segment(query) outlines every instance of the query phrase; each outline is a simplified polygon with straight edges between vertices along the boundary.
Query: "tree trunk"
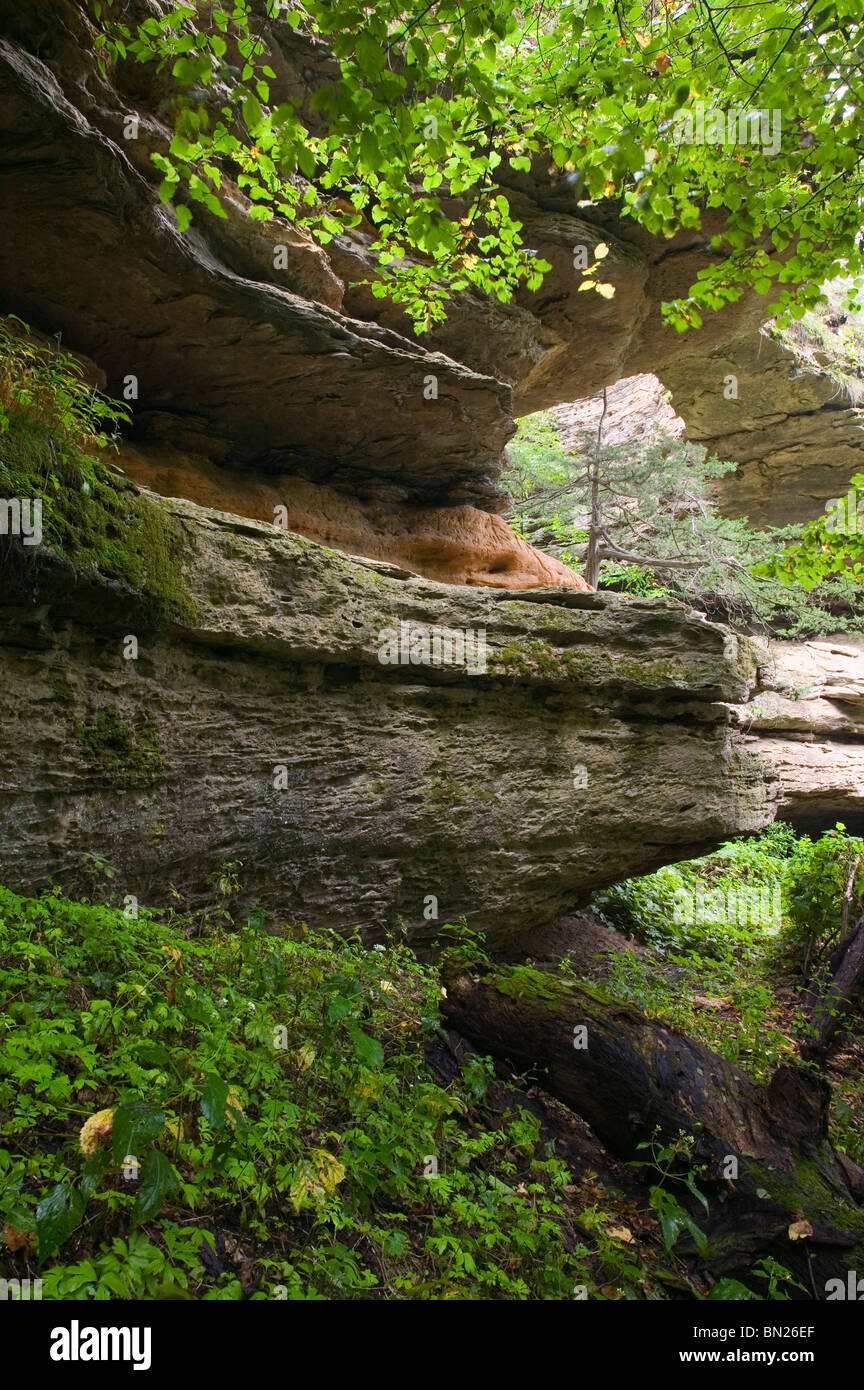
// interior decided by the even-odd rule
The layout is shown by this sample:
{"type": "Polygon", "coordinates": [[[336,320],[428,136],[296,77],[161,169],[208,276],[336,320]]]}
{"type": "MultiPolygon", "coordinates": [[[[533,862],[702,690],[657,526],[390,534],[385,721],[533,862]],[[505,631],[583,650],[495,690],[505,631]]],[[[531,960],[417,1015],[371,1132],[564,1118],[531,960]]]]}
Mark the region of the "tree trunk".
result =
{"type": "Polygon", "coordinates": [[[614,1157],[626,1160],[651,1158],[642,1144],[675,1142],[682,1132],[694,1141],[689,1159],[698,1186],[710,1202],[708,1216],[697,1203],[689,1209],[709,1237],[708,1266],[717,1273],[746,1268],[750,1260],[770,1253],[791,1270],[814,1296],[825,1297],[824,1282],[858,1266],[864,1274],[864,1213],[850,1187],[864,1176],[834,1150],[827,1137],[828,1083],[814,1071],[792,1065],[779,1068],[768,1085],[758,1085],[695,1039],[646,1018],[593,986],[562,981],[556,976],[517,966],[490,969],[483,977],[462,975],[450,982],[443,1008],[450,1025],[478,1047],[533,1073],[536,1084],[584,1118],[614,1157]],[[807,1222],[789,1237],[789,1227],[807,1222]]]}
{"type": "Polygon", "coordinates": [[[591,465],[591,516],[589,526],[589,534],[584,565],[584,578],[591,588],[596,590],[599,578],[601,533],[599,505],[599,461],[594,459],[591,465]]]}
{"type": "Polygon", "coordinates": [[[851,934],[835,948],[829,960],[829,979],[819,992],[811,1007],[811,1017],[816,1036],[805,1046],[804,1053],[809,1058],[817,1058],[824,1054],[831,1042],[842,1017],[848,1009],[854,995],[864,980],[864,915],[851,934]]]}
{"type": "Polygon", "coordinates": [[[602,430],[608,406],[606,389],[604,387],[602,410],[598,424],[596,441],[590,465],[589,474],[591,486],[591,511],[588,542],[585,556],[584,577],[591,588],[596,590],[599,578],[600,552],[602,537],[602,522],[600,498],[600,452],[602,441],[602,430]]]}

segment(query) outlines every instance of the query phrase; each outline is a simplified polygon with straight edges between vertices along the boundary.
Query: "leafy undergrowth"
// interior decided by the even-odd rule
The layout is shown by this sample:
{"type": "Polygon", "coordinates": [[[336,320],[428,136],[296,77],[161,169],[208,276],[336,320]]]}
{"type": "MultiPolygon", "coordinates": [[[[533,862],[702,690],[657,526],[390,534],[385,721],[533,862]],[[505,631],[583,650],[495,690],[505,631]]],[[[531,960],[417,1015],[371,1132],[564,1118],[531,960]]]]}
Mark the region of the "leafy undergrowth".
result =
{"type": "MultiPolygon", "coordinates": [[[[765,1081],[781,1062],[801,1062],[800,1047],[812,1034],[805,993],[825,966],[830,951],[864,911],[864,843],[839,825],[816,840],[804,835],[799,840],[790,826],[778,822],[760,835],[727,844],[710,857],[664,868],[649,876],[622,884],[595,899],[601,919],[632,934],[636,942],[605,962],[600,973],[612,993],[702,1041],[757,1080],[765,1081]],[[851,884],[852,891],[844,912],[844,897],[851,884]]],[[[831,1120],[833,1143],[857,1162],[864,1165],[864,1029],[859,1008],[840,1024],[840,1042],[825,1069],[834,1089],[831,1120]]]]}
{"type": "Polygon", "coordinates": [[[0,1218],[4,1224],[0,1271],[7,1279],[41,1278],[44,1299],[522,1299],[720,1297],[729,1280],[712,1288],[691,1274],[672,1248],[689,1222],[672,1197],[663,1204],[609,1187],[585,1162],[574,1177],[524,1091],[496,1078],[491,1061],[468,1051],[445,1083],[429,1061],[448,1044],[438,1025],[439,975],[397,942],[370,949],[329,934],[278,933],[256,918],[242,928],[170,915],[170,920],[59,898],[24,899],[0,888],[0,1218]]]}

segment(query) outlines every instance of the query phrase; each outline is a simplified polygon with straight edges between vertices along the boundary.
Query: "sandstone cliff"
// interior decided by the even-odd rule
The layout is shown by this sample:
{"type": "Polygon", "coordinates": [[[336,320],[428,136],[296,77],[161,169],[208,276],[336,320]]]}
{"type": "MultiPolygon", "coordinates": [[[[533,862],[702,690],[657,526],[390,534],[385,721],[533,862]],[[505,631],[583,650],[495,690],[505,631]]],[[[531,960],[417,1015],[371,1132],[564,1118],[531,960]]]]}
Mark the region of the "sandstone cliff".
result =
{"type": "Polygon", "coordinates": [[[853,834],[864,830],[864,639],[844,634],[836,638],[802,643],[773,643],[767,663],[761,670],[763,685],[750,703],[733,711],[734,722],[743,732],[746,746],[774,767],[779,781],[778,815],[793,821],[800,830],[816,834],[841,820],[853,834]]]}
{"type": "Polygon", "coordinates": [[[185,580],[194,615],[169,625],[136,612],[129,595],[79,580],[47,557],[35,583],[30,569],[0,599],[4,678],[0,695],[0,881],[32,891],[53,877],[70,888],[86,878],[85,854],[96,853],[118,869],[114,887],[149,903],[170,900],[169,884],[197,898],[223,862],[239,862],[244,901],[272,907],[294,919],[379,934],[403,919],[413,936],[434,931],[437,921],[423,912],[436,897],[438,925],[463,915],[498,941],[554,917],[590,889],[700,851],[736,832],[757,830],[773,817],[774,782],[729,724],[728,705],[745,699],[756,677],[754,648],[677,604],[551,589],[524,594],[444,586],[345,557],[267,525],[183,503],[162,504],[182,529],[185,580]],[[390,634],[442,632],[485,633],[485,661],[473,665],[382,664],[390,634]],[[124,659],[129,636],[138,637],[138,659],[124,659]]]}
{"type": "MultiPolygon", "coordinates": [[[[274,478],[281,503],[306,533],[449,580],[518,588],[542,584],[583,587],[567,567],[532,556],[496,518],[508,505],[497,479],[514,414],[584,395],[633,372],[664,371],[683,357],[720,350],[756,325],[753,295],[711,317],[695,345],[661,324],[662,301],[683,292],[711,256],[709,239],[720,224],[712,213],[702,231],[653,238],[611,205],[579,207],[571,184],[538,168],[530,176],[502,170],[502,179],[529,246],[553,265],[541,289],[504,306],[467,292],[453,302],[446,323],[421,342],[399,309],[372,296],[371,234],[361,227],[321,249],[282,220],[251,223],[242,196],[226,186],[227,220],[202,213],[185,236],[158,197],[159,176],[150,155],[167,151],[171,133],[163,109],[168,79],[131,61],[100,72],[86,15],[72,0],[51,0],[47,6],[6,14],[0,48],[0,166],[4,203],[4,254],[0,268],[0,306],[96,360],[110,393],[120,396],[134,383],[132,434],[140,462],[129,472],[157,488],[262,515],[250,492],[274,478]],[[616,287],[613,299],[578,292],[585,276],[573,266],[575,248],[608,245],[603,276],[616,287]],[[340,522],[332,492],[352,500],[340,522]],[[441,536],[459,536],[456,557],[441,536]]],[[[263,30],[270,46],[276,99],[303,96],[333,76],[327,49],[279,25],[263,30]]]]}
{"type": "MultiPolygon", "coordinates": [[[[740,334],[723,346],[680,357],[663,371],[662,380],[650,372],[620,380],[607,391],[608,410],[604,425],[604,442],[613,444],[648,438],[655,428],[702,445],[716,457],[739,464],[713,486],[719,507],[725,515],[745,518],[756,528],[806,522],[824,514],[828,500],[846,495],[851,477],[864,469],[864,426],[854,378],[845,384],[836,373],[761,330],[740,334]]],[[[597,427],[602,401],[596,394],[557,407],[554,413],[566,436],[597,427]]]]}
{"type": "MultiPolygon", "coordinates": [[[[133,421],[120,460],[134,482],[174,500],[163,513],[182,527],[182,564],[191,604],[161,623],[115,586],[68,571],[57,558],[3,573],[2,873],[27,890],[55,875],[74,888],[83,854],[98,848],[134,896],[164,898],[171,883],[195,896],[223,861],[241,862],[245,896],[320,923],[379,932],[402,917],[414,933],[433,929],[423,902],[437,897],[440,922],[460,915],[504,938],[570,907],[582,893],[762,826],[773,816],[777,774],[748,747],[736,714],[756,680],[752,646],[675,604],[586,595],[579,575],[522,543],[501,518],[508,502],[497,481],[514,414],[573,399],[634,374],[656,373],[682,397],[702,379],[691,428],[708,434],[715,366],[742,360],[756,338],[761,304],[745,296],[691,337],[663,328],[660,309],[708,263],[715,222],[663,242],[606,205],[578,208],[570,184],[542,172],[502,177],[530,244],[553,265],[542,289],[503,306],[464,293],[444,325],[421,343],[397,308],[371,295],[370,234],[361,227],[323,250],[282,222],[251,224],[238,193],[224,222],[203,215],[185,236],[160,201],[151,154],[168,147],[163,78],[131,63],[100,73],[86,17],[72,0],[48,0],[52,23],[31,7],[6,16],[0,47],[0,126],[5,235],[0,304],[92,359],[94,375],[117,397],[131,381],[133,421]],[[380,633],[403,625],[486,632],[487,671],[380,663],[380,633]],[[572,251],[604,241],[613,299],[583,293],[572,251]],[[139,638],[138,659],[123,659],[125,636],[139,638]]],[[[280,90],[304,93],[328,78],[325,47],[268,30],[280,90]]]]}

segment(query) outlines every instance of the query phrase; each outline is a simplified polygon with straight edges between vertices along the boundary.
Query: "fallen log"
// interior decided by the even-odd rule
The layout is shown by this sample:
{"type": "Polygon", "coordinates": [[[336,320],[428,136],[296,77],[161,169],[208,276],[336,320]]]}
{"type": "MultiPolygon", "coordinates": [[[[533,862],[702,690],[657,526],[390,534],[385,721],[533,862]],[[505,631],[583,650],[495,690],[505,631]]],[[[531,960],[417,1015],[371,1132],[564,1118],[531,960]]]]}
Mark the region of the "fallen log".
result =
{"type": "MultiPolygon", "coordinates": [[[[717,1274],[745,1270],[754,1259],[770,1254],[792,1271],[813,1296],[825,1298],[825,1282],[858,1267],[864,1275],[864,1212],[852,1192],[861,1171],[834,1150],[826,1134],[830,1086],[814,1069],[791,1065],[780,1066],[767,1085],[759,1085],[698,1041],[646,1017],[592,985],[575,983],[523,966],[493,967],[483,974],[462,974],[449,981],[442,1010],[449,1024],[479,1049],[507,1060],[583,1118],[616,1159],[643,1160],[650,1152],[639,1145],[675,1143],[683,1133],[691,1144],[688,1161],[708,1202],[708,1214],[695,1202],[691,1212],[708,1237],[707,1267],[717,1274]]],[[[689,1204],[683,1183],[678,1190],[682,1207],[689,1204]]]]}

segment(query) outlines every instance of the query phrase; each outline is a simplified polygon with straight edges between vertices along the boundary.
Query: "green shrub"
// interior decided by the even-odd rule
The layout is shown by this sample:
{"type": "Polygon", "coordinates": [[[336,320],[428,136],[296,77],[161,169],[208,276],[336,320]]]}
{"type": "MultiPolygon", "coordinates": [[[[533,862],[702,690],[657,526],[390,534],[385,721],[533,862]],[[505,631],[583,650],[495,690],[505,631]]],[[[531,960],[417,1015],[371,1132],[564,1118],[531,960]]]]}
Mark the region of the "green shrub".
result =
{"type": "Polygon", "coordinates": [[[602,916],[654,949],[647,956],[630,949],[614,956],[607,985],[616,996],[704,1041],[718,1053],[745,1068],[756,1079],[765,1079],[776,1065],[794,1053],[794,1037],[780,1015],[776,993],[777,976],[783,973],[788,878],[799,856],[811,843],[806,839],[799,841],[791,827],[777,822],[760,835],[728,843],[710,856],[661,869],[654,874],[618,885],[595,899],[602,916]],[[681,910],[682,901],[695,907],[692,921],[681,910]]]}
{"type": "Polygon", "coordinates": [[[846,921],[850,928],[855,925],[864,907],[864,841],[846,833],[845,827],[839,822],[834,829],[826,832],[818,840],[808,844],[794,859],[787,884],[788,906],[787,938],[797,958],[807,969],[822,960],[841,935],[843,927],[844,897],[855,869],[846,921]]]}
{"type": "Polygon", "coordinates": [[[799,843],[791,826],[776,822],[760,835],[727,843],[710,856],[664,867],[650,875],[613,886],[594,899],[599,911],[618,927],[631,933],[660,951],[675,951],[696,946],[703,952],[724,955],[737,946],[747,946],[762,929],[749,921],[742,923],[738,914],[729,919],[713,909],[700,921],[687,922],[680,906],[700,892],[713,895],[713,902],[734,900],[740,886],[764,893],[782,893],[791,860],[799,853],[799,843]]]}

